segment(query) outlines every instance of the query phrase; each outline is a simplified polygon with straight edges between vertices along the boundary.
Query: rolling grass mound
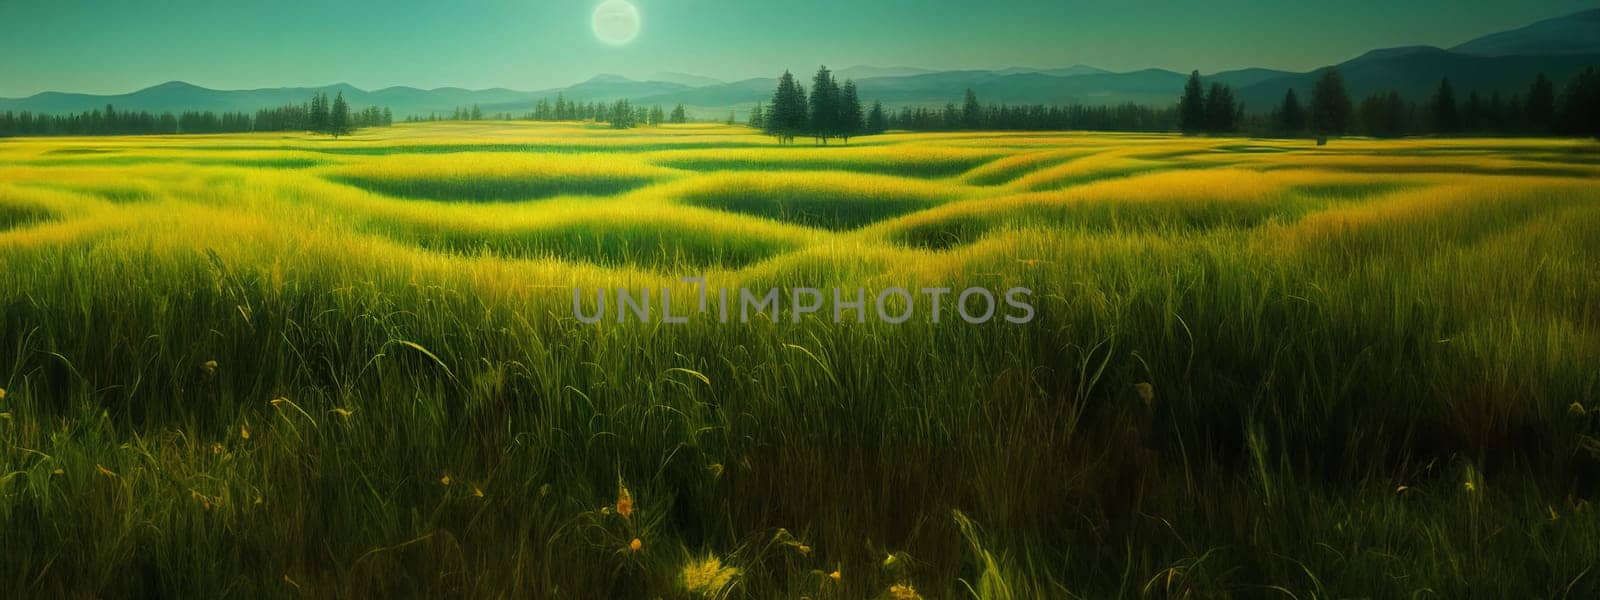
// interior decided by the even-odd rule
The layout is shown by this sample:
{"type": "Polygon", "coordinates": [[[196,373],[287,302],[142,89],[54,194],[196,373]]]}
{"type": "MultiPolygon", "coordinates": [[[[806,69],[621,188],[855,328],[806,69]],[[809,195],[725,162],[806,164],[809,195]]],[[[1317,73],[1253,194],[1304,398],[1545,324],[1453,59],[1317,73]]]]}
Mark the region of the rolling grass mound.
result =
{"type": "Polygon", "coordinates": [[[962,187],[911,179],[840,172],[788,172],[774,173],[725,172],[701,177],[672,192],[684,203],[719,210],[761,217],[805,226],[836,230],[853,229],[896,216],[930,208],[964,193],[962,187]]]}
{"type": "Polygon", "coordinates": [[[724,149],[666,152],[654,155],[651,160],[660,165],[701,172],[737,170],[761,172],[784,171],[840,171],[925,178],[938,178],[958,175],[1001,155],[997,150],[982,148],[974,149],[931,146],[879,146],[809,147],[799,140],[796,146],[778,148],[766,147],[759,150],[734,150],[724,149]]]}
{"type": "Polygon", "coordinates": [[[459,153],[442,155],[395,155],[326,170],[323,174],[327,179],[395,197],[468,202],[509,202],[565,195],[609,196],[624,193],[647,185],[672,175],[671,171],[633,160],[623,155],[601,154],[568,155],[554,154],[459,153]]]}

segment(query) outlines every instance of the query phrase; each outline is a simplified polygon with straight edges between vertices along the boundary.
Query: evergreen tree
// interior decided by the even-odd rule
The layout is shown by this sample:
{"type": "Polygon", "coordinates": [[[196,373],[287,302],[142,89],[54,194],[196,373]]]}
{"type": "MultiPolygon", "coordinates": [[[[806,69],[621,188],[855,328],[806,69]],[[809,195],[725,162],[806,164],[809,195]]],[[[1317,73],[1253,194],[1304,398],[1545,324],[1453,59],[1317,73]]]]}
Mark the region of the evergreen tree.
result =
{"type": "Polygon", "coordinates": [[[765,130],[768,134],[777,137],[780,143],[791,143],[794,137],[804,132],[807,128],[807,109],[804,90],[796,83],[793,76],[788,70],[780,78],[772,99],[770,103],[771,109],[766,117],[765,130]]]}
{"type": "Polygon", "coordinates": [[[838,135],[840,127],[840,93],[837,85],[827,67],[822,65],[814,76],[809,105],[810,111],[810,134],[825,146],[828,139],[838,135]]]}
{"type": "Polygon", "coordinates": [[[686,110],[682,104],[677,104],[673,110],[668,120],[671,123],[678,124],[682,124],[687,122],[686,110]]]}
{"type": "Polygon", "coordinates": [[[1205,99],[1205,117],[1206,129],[1213,132],[1230,132],[1235,131],[1238,113],[1231,88],[1221,83],[1213,82],[1205,99]]]}
{"type": "Polygon", "coordinates": [[[317,92],[311,99],[309,111],[309,129],[314,132],[321,133],[327,132],[329,123],[329,110],[328,101],[325,93],[317,92]]]}
{"type": "Polygon", "coordinates": [[[1525,120],[1530,132],[1537,134],[1548,134],[1555,121],[1555,92],[1553,83],[1542,72],[1536,75],[1535,81],[1531,84],[1525,106],[1525,120]]]}
{"type": "Polygon", "coordinates": [[[749,127],[759,130],[764,129],[764,121],[763,106],[759,101],[753,108],[749,116],[747,123],[749,127]]]}
{"type": "Polygon", "coordinates": [[[852,80],[847,80],[843,86],[841,91],[839,113],[839,124],[838,133],[847,145],[851,137],[860,134],[863,128],[863,113],[856,86],[852,80]]]}
{"type": "Polygon", "coordinates": [[[1286,92],[1284,99],[1277,113],[1277,126],[1284,135],[1294,136],[1299,134],[1304,130],[1306,118],[1305,112],[1299,101],[1294,89],[1290,88],[1286,92]]]}
{"type": "Polygon", "coordinates": [[[874,101],[872,106],[866,117],[865,130],[865,134],[880,134],[887,130],[887,122],[881,101],[874,101]]]}
{"type": "Polygon", "coordinates": [[[965,96],[962,109],[961,120],[961,124],[964,129],[973,130],[979,129],[982,113],[981,107],[975,92],[969,87],[965,92],[965,96]]]}
{"type": "Polygon", "coordinates": [[[1180,100],[1178,111],[1181,131],[1188,135],[1207,130],[1206,115],[1206,110],[1203,85],[1199,73],[1195,69],[1188,78],[1183,95],[1180,100]]]}
{"type": "Polygon", "coordinates": [[[730,110],[728,117],[725,121],[724,124],[728,126],[734,126],[737,122],[736,115],[736,111],[730,110]]]}
{"type": "Polygon", "coordinates": [[[1319,136],[1340,135],[1347,131],[1352,107],[1341,78],[1336,69],[1330,67],[1325,69],[1312,91],[1310,122],[1312,130],[1319,136]]]}
{"type": "Polygon", "coordinates": [[[1429,102],[1429,110],[1434,131],[1441,133],[1453,133],[1458,131],[1461,125],[1453,90],[1448,78],[1443,78],[1429,102]]]}
{"type": "Polygon", "coordinates": [[[342,135],[348,135],[352,131],[349,107],[342,96],[342,92],[339,92],[332,103],[328,118],[327,128],[329,133],[336,138],[342,135]]]}
{"type": "Polygon", "coordinates": [[[470,120],[475,121],[483,120],[483,114],[478,104],[474,104],[471,108],[470,113],[470,120]]]}

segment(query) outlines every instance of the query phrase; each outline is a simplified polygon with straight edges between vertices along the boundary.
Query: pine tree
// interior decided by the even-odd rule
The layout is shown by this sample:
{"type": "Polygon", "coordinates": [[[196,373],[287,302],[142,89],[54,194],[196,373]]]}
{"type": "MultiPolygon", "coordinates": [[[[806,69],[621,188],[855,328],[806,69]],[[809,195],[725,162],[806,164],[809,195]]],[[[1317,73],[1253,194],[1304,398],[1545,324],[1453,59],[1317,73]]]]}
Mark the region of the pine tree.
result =
{"type": "Polygon", "coordinates": [[[1341,78],[1336,69],[1330,67],[1325,69],[1313,89],[1311,102],[1310,123],[1313,132],[1319,136],[1319,142],[1323,136],[1344,134],[1348,129],[1352,105],[1341,78]]]}
{"type": "Polygon", "coordinates": [[[843,86],[841,91],[839,113],[838,133],[847,145],[851,137],[860,134],[863,128],[863,113],[856,86],[852,80],[847,80],[843,86]]]}
{"type": "Polygon", "coordinates": [[[347,135],[352,132],[349,107],[340,91],[333,101],[328,118],[328,133],[336,138],[342,135],[347,135]]]}
{"type": "Polygon", "coordinates": [[[870,134],[880,134],[887,130],[887,122],[881,101],[875,101],[866,118],[865,133],[870,134]]]}
{"type": "Polygon", "coordinates": [[[771,109],[766,117],[765,131],[778,139],[779,143],[791,143],[794,137],[804,132],[807,128],[807,110],[804,91],[795,81],[793,75],[786,70],[780,78],[771,102],[771,109]]]}
{"type": "Polygon", "coordinates": [[[679,124],[687,123],[687,117],[685,109],[682,104],[677,104],[673,110],[668,120],[670,123],[679,124]]]}
{"type": "Polygon", "coordinates": [[[1305,113],[1293,88],[1289,88],[1286,93],[1277,114],[1277,126],[1284,135],[1293,136],[1300,134],[1305,129],[1305,113]]]}
{"type": "Polygon", "coordinates": [[[1237,109],[1231,89],[1225,84],[1214,82],[1211,86],[1205,100],[1205,116],[1206,130],[1214,132],[1231,132],[1235,130],[1236,126],[1237,109]]]}
{"type": "Polygon", "coordinates": [[[753,108],[751,112],[747,123],[749,127],[760,130],[764,129],[764,121],[763,106],[759,101],[753,108]]]}
{"type": "Polygon", "coordinates": [[[1443,78],[1431,99],[1429,103],[1430,114],[1433,120],[1433,127],[1436,132],[1445,133],[1453,133],[1459,130],[1461,125],[1453,90],[1448,78],[1443,78]]]}
{"type": "Polygon", "coordinates": [[[968,88],[965,92],[964,102],[962,107],[961,122],[963,128],[969,130],[974,130],[979,129],[982,113],[982,108],[975,93],[972,89],[968,88]]]}
{"type": "Polygon", "coordinates": [[[1186,83],[1183,95],[1180,100],[1178,109],[1180,129],[1186,134],[1193,134],[1208,129],[1206,121],[1206,111],[1203,85],[1199,74],[1196,70],[1191,73],[1186,83]]]}
{"type": "Polygon", "coordinates": [[[814,76],[809,106],[810,112],[810,134],[825,146],[828,139],[838,135],[840,127],[840,100],[838,87],[827,67],[822,65],[814,76]]]}
{"type": "Polygon", "coordinates": [[[329,110],[328,101],[325,93],[319,92],[312,96],[309,111],[309,127],[311,131],[319,133],[327,133],[329,124],[329,110]]]}
{"type": "Polygon", "coordinates": [[[1542,72],[1537,75],[1535,80],[1530,87],[1525,107],[1526,122],[1530,132],[1537,134],[1548,134],[1555,120],[1555,92],[1553,83],[1542,72]]]}

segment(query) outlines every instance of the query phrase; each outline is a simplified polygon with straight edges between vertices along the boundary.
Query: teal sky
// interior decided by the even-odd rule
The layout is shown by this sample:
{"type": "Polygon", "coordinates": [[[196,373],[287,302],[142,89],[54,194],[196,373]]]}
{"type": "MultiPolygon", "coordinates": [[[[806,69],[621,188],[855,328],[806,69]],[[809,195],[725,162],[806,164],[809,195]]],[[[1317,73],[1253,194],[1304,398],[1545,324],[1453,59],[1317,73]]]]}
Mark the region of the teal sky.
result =
{"type": "Polygon", "coordinates": [[[665,71],[694,73],[729,80],[826,65],[838,68],[859,64],[943,68],[1051,67],[1081,63],[1116,70],[1156,67],[1207,72],[1249,66],[1302,70],[1345,60],[1372,48],[1418,44],[1451,46],[1476,36],[1594,7],[1592,0],[1359,0],[1344,2],[1257,0],[1167,1],[963,0],[633,0],[642,15],[642,33],[627,46],[607,46],[594,38],[589,18],[599,0],[464,0],[457,2],[409,0],[287,0],[268,2],[225,0],[0,0],[0,97],[17,97],[47,90],[119,94],[172,79],[223,89],[347,83],[369,89],[392,86],[540,89],[571,84],[602,72],[642,77],[665,71]]]}

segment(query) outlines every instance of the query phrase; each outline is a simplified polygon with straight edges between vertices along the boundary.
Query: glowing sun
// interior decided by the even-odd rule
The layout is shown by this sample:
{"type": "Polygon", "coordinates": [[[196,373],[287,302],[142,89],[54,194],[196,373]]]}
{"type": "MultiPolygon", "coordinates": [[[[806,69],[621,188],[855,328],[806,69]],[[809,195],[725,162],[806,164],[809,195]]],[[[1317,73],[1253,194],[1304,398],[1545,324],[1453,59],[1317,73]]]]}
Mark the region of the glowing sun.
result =
{"type": "Polygon", "coordinates": [[[640,31],[640,17],[637,8],[626,0],[605,0],[596,8],[592,18],[592,27],[597,38],[602,42],[613,45],[623,45],[633,40],[640,31]]]}

